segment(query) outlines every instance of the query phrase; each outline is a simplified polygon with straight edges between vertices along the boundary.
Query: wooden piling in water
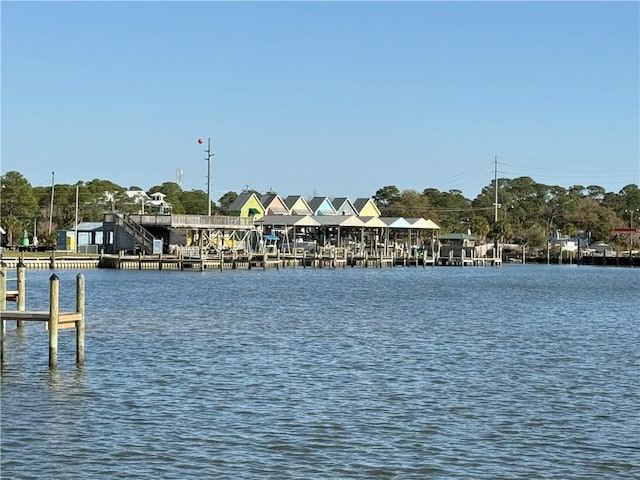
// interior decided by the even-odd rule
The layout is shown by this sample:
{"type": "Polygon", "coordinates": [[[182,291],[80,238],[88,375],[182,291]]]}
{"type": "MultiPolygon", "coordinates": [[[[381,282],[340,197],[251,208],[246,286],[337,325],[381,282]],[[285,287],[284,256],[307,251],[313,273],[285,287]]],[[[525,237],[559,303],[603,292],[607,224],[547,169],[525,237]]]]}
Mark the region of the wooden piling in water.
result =
{"type": "Polygon", "coordinates": [[[76,312],[60,312],[59,303],[59,279],[54,273],[50,278],[49,311],[6,310],[6,299],[7,295],[6,284],[6,273],[5,269],[0,269],[0,315],[2,319],[1,337],[0,341],[1,347],[0,356],[3,364],[6,347],[6,320],[29,321],[35,321],[44,322],[49,334],[49,365],[52,369],[57,367],[58,353],[58,333],[59,329],[76,328],[76,363],[80,364],[84,362],[85,328],[85,288],[84,277],[82,273],[78,274],[76,286],[76,312]]]}
{"type": "MultiPolygon", "coordinates": [[[[21,311],[25,311],[26,293],[26,266],[21,260],[17,266],[17,288],[18,292],[17,301],[17,310],[21,311]]],[[[17,328],[22,328],[24,323],[20,320],[17,320],[17,328]]]]}
{"type": "MultiPolygon", "coordinates": [[[[6,310],[6,268],[0,268],[0,310],[6,310]]],[[[4,363],[4,356],[6,340],[6,320],[2,317],[0,328],[0,363],[4,363]]]]}
{"type": "Polygon", "coordinates": [[[81,313],[81,319],[76,321],[76,364],[84,364],[85,329],[85,281],[83,273],[78,273],[76,280],[76,312],[81,313]]]}
{"type": "Polygon", "coordinates": [[[53,368],[57,367],[58,347],[58,332],[59,310],[59,278],[54,273],[50,278],[50,298],[48,326],[49,334],[49,367],[53,368]]]}

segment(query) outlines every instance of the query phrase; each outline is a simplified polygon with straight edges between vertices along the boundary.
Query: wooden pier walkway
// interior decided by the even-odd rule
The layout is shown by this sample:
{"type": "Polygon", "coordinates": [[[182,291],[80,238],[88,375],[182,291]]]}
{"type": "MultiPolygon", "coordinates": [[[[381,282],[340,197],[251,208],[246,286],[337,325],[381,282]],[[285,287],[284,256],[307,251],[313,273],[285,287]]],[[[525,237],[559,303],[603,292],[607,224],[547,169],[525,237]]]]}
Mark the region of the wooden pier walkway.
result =
{"type": "Polygon", "coordinates": [[[49,301],[50,305],[48,311],[36,310],[31,311],[25,310],[24,302],[26,290],[24,279],[25,266],[19,263],[18,270],[18,291],[8,291],[6,287],[7,283],[6,269],[0,269],[0,362],[4,366],[6,346],[6,321],[15,320],[18,328],[23,328],[23,322],[44,322],[49,332],[49,367],[53,368],[57,367],[58,359],[58,331],[62,329],[76,329],[76,364],[84,364],[85,329],[85,281],[82,272],[76,276],[76,312],[61,312],[59,308],[59,279],[54,273],[50,278],[50,292],[49,301]],[[17,310],[12,310],[7,309],[7,301],[17,301],[17,310]]]}
{"type": "Polygon", "coordinates": [[[372,255],[367,253],[356,253],[346,248],[336,247],[322,247],[315,251],[310,251],[302,249],[295,249],[291,252],[261,252],[249,254],[240,252],[221,252],[217,254],[207,254],[191,256],[173,255],[126,255],[122,254],[114,255],[101,255],[99,264],[100,268],[122,269],[183,270],[205,270],[295,268],[344,268],[348,266],[353,267],[376,268],[400,266],[426,266],[445,265],[438,257],[434,257],[425,253],[419,255],[409,256],[384,255],[382,251],[372,255]]]}
{"type": "MultiPolygon", "coordinates": [[[[88,269],[97,268],[120,269],[183,270],[208,270],[286,268],[307,267],[316,268],[357,267],[374,268],[404,266],[498,266],[502,264],[502,258],[468,256],[464,254],[454,255],[451,250],[445,255],[430,255],[425,252],[417,254],[385,254],[381,251],[371,253],[358,251],[342,247],[320,247],[316,252],[297,248],[290,252],[258,252],[250,253],[234,251],[189,256],[185,255],[148,254],[126,255],[124,253],[95,255],[90,257],[75,257],[56,255],[49,257],[3,259],[5,266],[9,268],[15,268],[21,263],[29,269],[62,269],[67,268],[88,269]]],[[[18,295],[13,291],[12,296],[18,295]]]]}

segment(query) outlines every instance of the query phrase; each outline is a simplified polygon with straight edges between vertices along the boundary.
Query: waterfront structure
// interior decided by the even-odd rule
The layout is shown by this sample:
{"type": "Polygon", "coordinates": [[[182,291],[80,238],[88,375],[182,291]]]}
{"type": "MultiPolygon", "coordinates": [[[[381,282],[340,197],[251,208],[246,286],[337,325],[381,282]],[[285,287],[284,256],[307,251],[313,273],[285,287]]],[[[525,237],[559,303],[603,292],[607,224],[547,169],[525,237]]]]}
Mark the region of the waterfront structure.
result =
{"type": "Polygon", "coordinates": [[[358,198],[352,203],[356,211],[357,215],[365,217],[380,217],[381,213],[379,209],[372,198],[358,198]]]}
{"type": "Polygon", "coordinates": [[[290,213],[288,208],[281,196],[275,193],[267,193],[260,198],[260,202],[263,206],[265,215],[287,215],[290,213]]]}
{"type": "Polygon", "coordinates": [[[351,201],[346,197],[336,197],[331,201],[334,208],[336,212],[340,215],[357,215],[356,210],[351,201]]]}
{"type": "Polygon", "coordinates": [[[315,196],[308,203],[313,215],[319,216],[324,215],[336,215],[337,213],[331,202],[328,197],[315,196]]]}
{"type": "Polygon", "coordinates": [[[293,195],[285,198],[284,202],[289,210],[289,215],[311,215],[313,212],[308,203],[302,196],[297,195],[293,195]]]}
{"type": "Polygon", "coordinates": [[[265,208],[256,194],[252,192],[244,192],[239,195],[229,207],[229,212],[231,216],[236,216],[241,217],[258,219],[265,214],[265,208]]]}
{"type": "Polygon", "coordinates": [[[256,254],[266,250],[265,234],[271,237],[270,250],[291,252],[300,246],[331,247],[351,249],[358,255],[411,255],[426,252],[433,256],[436,251],[436,236],[439,226],[432,221],[423,218],[379,217],[379,210],[372,198],[362,198],[352,203],[346,196],[333,199],[317,196],[308,201],[300,196],[291,196],[284,199],[273,191],[259,198],[254,192],[244,192],[238,196],[229,208],[231,216],[161,215],[139,215],[105,214],[102,252],[111,254],[125,252],[146,254],[173,253],[201,256],[210,252],[229,251],[244,251],[256,254]]]}

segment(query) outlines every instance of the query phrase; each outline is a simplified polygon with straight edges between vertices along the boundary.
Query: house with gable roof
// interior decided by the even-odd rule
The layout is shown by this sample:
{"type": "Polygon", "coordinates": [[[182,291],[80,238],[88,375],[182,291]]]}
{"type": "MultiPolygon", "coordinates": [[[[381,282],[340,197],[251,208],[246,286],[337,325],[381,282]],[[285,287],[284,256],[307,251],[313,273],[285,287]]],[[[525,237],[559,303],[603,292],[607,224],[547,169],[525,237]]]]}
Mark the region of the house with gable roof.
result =
{"type": "Polygon", "coordinates": [[[357,215],[355,208],[351,202],[347,197],[337,197],[332,200],[332,204],[336,212],[340,215],[357,215]]]}
{"type": "Polygon", "coordinates": [[[337,213],[331,202],[328,197],[322,197],[318,196],[312,198],[308,203],[313,215],[319,216],[326,215],[336,215],[337,213]]]}
{"type": "Polygon", "coordinates": [[[229,214],[232,216],[237,216],[247,218],[253,217],[254,218],[259,218],[263,216],[265,211],[264,207],[255,193],[251,192],[244,192],[239,195],[229,207],[229,214]]]}
{"type": "Polygon", "coordinates": [[[358,198],[352,203],[357,213],[357,215],[365,217],[380,217],[381,213],[377,206],[372,198],[358,198]]]}
{"type": "Polygon", "coordinates": [[[297,196],[293,195],[285,198],[284,201],[285,204],[289,210],[289,215],[312,215],[312,210],[307,201],[301,196],[297,196]]]}
{"type": "Polygon", "coordinates": [[[149,213],[154,214],[158,214],[163,215],[172,213],[172,205],[165,200],[166,195],[160,192],[155,192],[150,195],[150,200],[147,201],[145,205],[149,206],[149,213]]]}
{"type": "Polygon", "coordinates": [[[264,208],[265,215],[289,215],[289,209],[280,195],[273,193],[267,193],[260,198],[260,202],[264,208]]]}

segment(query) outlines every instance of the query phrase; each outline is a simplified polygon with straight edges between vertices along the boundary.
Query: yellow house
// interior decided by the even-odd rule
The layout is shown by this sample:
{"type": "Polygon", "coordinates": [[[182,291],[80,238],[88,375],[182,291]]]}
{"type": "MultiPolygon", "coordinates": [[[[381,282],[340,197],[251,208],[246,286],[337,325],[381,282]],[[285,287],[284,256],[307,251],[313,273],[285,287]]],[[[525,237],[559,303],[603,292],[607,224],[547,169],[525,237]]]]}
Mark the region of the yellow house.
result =
{"type": "Polygon", "coordinates": [[[231,216],[235,216],[258,219],[264,216],[265,211],[264,207],[255,193],[241,193],[229,207],[229,212],[231,216]]]}
{"type": "Polygon", "coordinates": [[[289,210],[291,215],[311,215],[313,212],[306,200],[301,196],[287,196],[284,201],[289,210]]]}
{"type": "Polygon", "coordinates": [[[357,198],[353,204],[358,216],[365,217],[380,217],[381,213],[372,198],[357,198]]]}

